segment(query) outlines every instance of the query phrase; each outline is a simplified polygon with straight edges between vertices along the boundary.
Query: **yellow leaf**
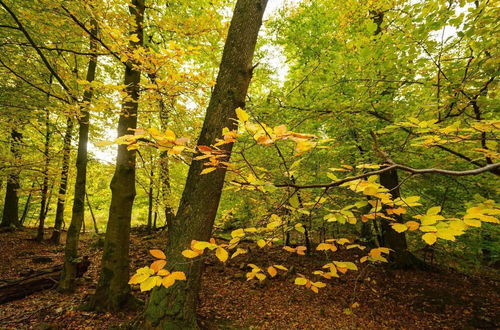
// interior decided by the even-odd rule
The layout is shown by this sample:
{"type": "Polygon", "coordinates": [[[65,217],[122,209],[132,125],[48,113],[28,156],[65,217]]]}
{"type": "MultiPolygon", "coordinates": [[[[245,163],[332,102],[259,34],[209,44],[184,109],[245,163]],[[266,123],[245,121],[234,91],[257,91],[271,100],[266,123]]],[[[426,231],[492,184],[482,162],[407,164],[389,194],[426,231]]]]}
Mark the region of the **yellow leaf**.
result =
{"type": "Polygon", "coordinates": [[[318,293],[319,291],[319,289],[317,287],[313,286],[311,286],[311,290],[315,293],[318,293]]]}
{"type": "Polygon", "coordinates": [[[267,270],[271,277],[275,277],[277,275],[277,271],[273,266],[269,266],[267,269],[267,270]]]}
{"type": "Polygon", "coordinates": [[[454,234],[453,236],[453,231],[452,231],[448,229],[443,229],[445,230],[440,230],[436,233],[437,237],[443,239],[447,240],[454,241],[456,240],[454,234]]]}
{"type": "Polygon", "coordinates": [[[153,262],[150,267],[152,269],[156,272],[157,272],[163,268],[168,263],[164,260],[158,260],[154,262],[153,262]]]}
{"type": "Polygon", "coordinates": [[[326,287],[326,284],[322,282],[312,282],[312,285],[319,288],[322,288],[326,287]]]}
{"type": "Polygon", "coordinates": [[[392,227],[396,232],[401,233],[407,230],[408,229],[406,225],[399,223],[395,223],[391,225],[393,226],[392,227]]]}
{"type": "Polygon", "coordinates": [[[436,234],[432,233],[427,233],[423,235],[422,238],[427,244],[432,245],[436,242],[437,238],[436,234]]]}
{"type": "Polygon", "coordinates": [[[225,262],[226,262],[229,256],[227,251],[223,248],[219,247],[216,251],[216,256],[220,261],[225,262]]]}
{"type": "Polygon", "coordinates": [[[235,230],[234,229],[231,233],[231,236],[234,238],[239,237],[243,237],[245,236],[245,232],[244,229],[240,229],[242,228],[235,230]]]}
{"type": "Polygon", "coordinates": [[[257,245],[261,248],[263,248],[266,244],[266,243],[263,239],[259,239],[257,242],[257,245]]]}
{"type": "Polygon", "coordinates": [[[298,277],[296,278],[294,283],[297,285],[306,285],[308,281],[306,278],[300,277],[298,277]]]}
{"type": "Polygon", "coordinates": [[[286,271],[289,270],[287,268],[281,265],[274,265],[275,268],[286,271]]]}
{"type": "Polygon", "coordinates": [[[154,249],[149,251],[152,256],[159,259],[166,259],[166,257],[163,251],[156,249],[154,249]]]}
{"type": "Polygon", "coordinates": [[[192,250],[184,250],[183,252],[182,250],[182,255],[187,258],[194,258],[200,255],[196,252],[192,250]]]}
{"type": "Polygon", "coordinates": [[[439,206],[435,206],[437,207],[433,207],[429,209],[428,208],[427,215],[436,215],[441,212],[441,207],[439,206]]]}
{"type": "Polygon", "coordinates": [[[141,292],[148,291],[155,287],[157,282],[157,276],[152,276],[147,279],[140,284],[140,288],[141,292]]]}
{"type": "Polygon", "coordinates": [[[210,168],[206,168],[201,171],[200,175],[208,174],[209,173],[216,170],[216,168],[214,167],[208,167],[210,168]]]}
{"type": "Polygon", "coordinates": [[[231,259],[234,258],[239,255],[247,253],[247,250],[239,248],[237,248],[237,250],[232,254],[231,259]]]}
{"type": "Polygon", "coordinates": [[[472,227],[481,227],[481,221],[479,220],[468,219],[464,219],[464,223],[472,227]]]}
{"type": "Polygon", "coordinates": [[[129,280],[128,284],[137,284],[141,283],[150,277],[148,274],[134,274],[130,280],[129,280]]]}
{"type": "Polygon", "coordinates": [[[266,277],[267,276],[262,273],[256,273],[255,276],[260,280],[258,281],[263,281],[266,277]]]}
{"type": "Polygon", "coordinates": [[[244,122],[248,121],[249,117],[249,115],[242,109],[238,107],[235,111],[238,119],[239,121],[244,122]]]}

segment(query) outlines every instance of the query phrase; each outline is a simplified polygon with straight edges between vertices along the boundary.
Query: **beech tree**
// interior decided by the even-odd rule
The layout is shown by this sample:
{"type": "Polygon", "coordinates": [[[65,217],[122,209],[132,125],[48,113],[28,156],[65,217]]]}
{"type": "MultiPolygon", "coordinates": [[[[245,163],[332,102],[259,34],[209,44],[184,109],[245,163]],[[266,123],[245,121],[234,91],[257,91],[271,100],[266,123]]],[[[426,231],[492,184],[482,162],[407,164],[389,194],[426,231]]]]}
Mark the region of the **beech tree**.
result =
{"type": "MultiPolygon", "coordinates": [[[[169,231],[167,254],[168,262],[176,265],[176,270],[184,272],[188,278],[188,282],[180,283],[169,289],[159,288],[152,293],[146,309],[146,328],[182,328],[186,329],[197,328],[196,317],[196,301],[200,286],[200,280],[203,266],[201,262],[182,266],[183,257],[181,253],[192,240],[209,240],[222,191],[226,172],[224,168],[218,169],[206,175],[200,175],[203,170],[203,162],[199,160],[192,160],[182,198],[176,215],[168,225],[169,231]]],[[[237,0],[224,49],[217,79],[209,104],[201,133],[197,143],[198,149],[212,145],[220,135],[223,128],[235,129],[236,109],[243,107],[253,71],[252,60],[263,15],[267,4],[267,0],[237,0]]],[[[233,144],[229,143],[222,148],[228,162],[233,144]]]]}

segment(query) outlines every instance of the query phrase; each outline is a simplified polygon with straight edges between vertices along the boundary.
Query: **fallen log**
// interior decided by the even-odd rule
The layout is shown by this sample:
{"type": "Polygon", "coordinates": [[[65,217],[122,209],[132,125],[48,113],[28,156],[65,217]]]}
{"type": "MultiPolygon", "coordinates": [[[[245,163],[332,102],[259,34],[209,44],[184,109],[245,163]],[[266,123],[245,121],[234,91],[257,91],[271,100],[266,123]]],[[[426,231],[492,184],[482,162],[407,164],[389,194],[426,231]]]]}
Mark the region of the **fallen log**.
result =
{"type": "MultiPolygon", "coordinates": [[[[56,286],[61,275],[63,265],[58,265],[53,267],[41,270],[35,273],[18,280],[10,281],[6,284],[0,286],[0,304],[24,298],[36,292],[52,288],[56,286]]],[[[77,277],[82,277],[88,269],[90,265],[90,260],[86,256],[78,263],[77,270],[77,277]]]]}

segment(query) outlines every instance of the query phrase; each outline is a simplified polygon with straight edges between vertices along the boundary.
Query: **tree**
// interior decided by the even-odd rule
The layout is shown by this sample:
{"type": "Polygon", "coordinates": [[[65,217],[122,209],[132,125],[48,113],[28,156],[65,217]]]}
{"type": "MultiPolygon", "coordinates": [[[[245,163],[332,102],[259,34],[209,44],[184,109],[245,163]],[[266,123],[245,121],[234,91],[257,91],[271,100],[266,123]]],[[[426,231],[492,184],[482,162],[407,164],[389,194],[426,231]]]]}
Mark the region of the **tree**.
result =
{"type": "MultiPolygon", "coordinates": [[[[190,329],[198,327],[196,321],[196,301],[199,290],[203,263],[198,261],[191,265],[184,264],[181,252],[189,246],[192,240],[206,240],[210,238],[225,178],[226,169],[220,168],[206,175],[201,175],[204,166],[203,161],[193,160],[190,166],[186,183],[177,214],[169,224],[167,255],[170,264],[176,265],[176,269],[185,273],[188,279],[186,283],[179,283],[168,289],[160,288],[152,293],[146,309],[146,327],[162,329],[177,328],[190,329]]],[[[246,95],[253,72],[252,61],[258,34],[267,2],[267,0],[237,0],[224,49],[217,79],[209,104],[201,133],[197,143],[198,149],[214,144],[224,128],[235,129],[236,108],[244,107],[246,95]]],[[[233,144],[231,143],[221,147],[229,161],[233,144]]]]}
{"type": "MultiPolygon", "coordinates": [[[[135,187],[135,172],[136,150],[128,150],[127,145],[119,145],[115,171],[111,183],[112,196],[107,227],[99,280],[95,294],[90,303],[92,307],[98,310],[118,310],[130,302],[130,288],[128,284],[129,270],[129,243],[132,208],[136,192],[135,187]]],[[[126,96],[123,101],[118,126],[118,138],[128,134],[137,127],[138,102],[139,98],[141,73],[137,62],[129,60],[126,64],[124,79],[126,96]]],[[[131,54],[143,44],[143,25],[145,5],[144,0],[133,0],[128,8],[134,19],[134,26],[129,34],[136,36],[129,41],[129,50],[131,54]]]]}
{"type": "MultiPolygon", "coordinates": [[[[19,227],[20,224],[18,216],[19,204],[18,190],[20,189],[19,178],[19,170],[14,167],[9,175],[7,180],[6,191],[2,220],[0,224],[1,227],[19,227]]],[[[23,135],[14,129],[12,129],[11,134],[10,150],[15,160],[19,158],[19,145],[21,142],[22,136],[23,135]]]]}
{"type": "MultiPolygon", "coordinates": [[[[71,220],[66,238],[64,266],[58,286],[58,289],[62,291],[72,291],[75,287],[75,280],[77,273],[79,237],[85,213],[84,210],[85,205],[87,174],[88,150],[87,148],[89,136],[90,115],[89,110],[90,103],[93,95],[93,90],[90,85],[85,91],[83,97],[83,101],[80,105],[81,114],[79,118],[78,147],[76,165],[77,174],[76,172],[74,197],[71,220]]],[[[86,80],[90,83],[95,80],[97,64],[97,55],[92,55],[89,61],[87,71],[86,80]]],[[[92,37],[90,37],[90,51],[95,54],[97,50],[97,41],[92,37]]],[[[92,27],[91,32],[94,36],[98,36],[98,29],[96,20],[92,20],[92,27]]]]}

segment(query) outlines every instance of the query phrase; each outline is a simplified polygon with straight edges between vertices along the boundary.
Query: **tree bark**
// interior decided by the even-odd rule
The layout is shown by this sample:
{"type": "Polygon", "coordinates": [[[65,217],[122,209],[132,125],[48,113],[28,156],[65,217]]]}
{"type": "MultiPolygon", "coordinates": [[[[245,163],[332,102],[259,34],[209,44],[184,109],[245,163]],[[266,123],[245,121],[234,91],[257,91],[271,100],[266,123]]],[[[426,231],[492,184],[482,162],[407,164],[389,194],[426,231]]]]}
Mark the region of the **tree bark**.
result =
{"type": "MultiPolygon", "coordinates": [[[[50,160],[49,156],[50,150],[50,137],[51,133],[50,128],[50,113],[47,107],[45,111],[45,121],[46,127],[44,147],[43,155],[44,157],[43,180],[41,191],[41,197],[39,219],[36,241],[39,242],[43,241],[44,235],[44,227],[46,215],[46,211],[47,199],[49,184],[49,170],[50,160]]],[[[51,77],[51,83],[52,81],[52,75],[51,77]]]]}
{"type": "MultiPolygon", "coordinates": [[[[0,224],[1,227],[11,227],[13,228],[21,226],[19,220],[18,216],[19,206],[19,201],[18,190],[20,189],[19,176],[19,171],[17,168],[13,168],[13,172],[9,174],[7,181],[5,198],[4,203],[4,207],[2,216],[2,220],[0,224]]],[[[19,145],[22,138],[22,134],[18,132],[14,129],[12,129],[11,134],[11,142],[10,149],[13,156],[14,160],[19,160],[19,145]]]]}
{"type": "MultiPolygon", "coordinates": [[[[95,294],[90,301],[90,308],[97,310],[119,310],[126,306],[131,301],[130,288],[128,283],[129,277],[129,244],[132,208],[136,192],[135,185],[136,163],[136,151],[128,150],[126,145],[119,145],[118,150],[115,172],[111,182],[112,198],[110,207],[101,266],[100,276],[95,294]]],[[[118,137],[131,133],[130,129],[135,129],[137,125],[137,117],[141,72],[135,68],[134,63],[129,62],[125,71],[124,81],[127,97],[123,100],[121,113],[118,125],[118,137]]],[[[135,21],[135,28],[130,32],[138,37],[138,42],[130,41],[129,47],[132,52],[143,44],[143,22],[145,5],[143,0],[133,0],[129,10],[135,21]]]]}
{"type": "MultiPolygon", "coordinates": [[[[203,168],[203,161],[192,160],[185,187],[177,214],[169,224],[167,255],[168,265],[177,271],[184,271],[188,281],[179,281],[170,288],[159,287],[152,291],[145,313],[145,329],[197,329],[196,308],[203,263],[199,259],[190,264],[180,253],[188,247],[193,239],[206,241],[210,238],[223,187],[226,171],[224,167],[205,175],[200,175],[203,168]]],[[[236,118],[235,109],[245,105],[245,100],[252,73],[252,60],[260,27],[267,0],[238,0],[234,12],[225,46],[215,87],[209,105],[197,145],[211,146],[221,134],[223,128],[236,129],[236,122],[231,119],[236,118]]],[[[233,144],[229,144],[224,147],[229,160],[233,144]]]]}
{"type": "MultiPolygon", "coordinates": [[[[408,250],[406,236],[404,232],[400,233],[396,232],[392,227],[389,220],[383,218],[381,221],[381,226],[382,242],[383,246],[387,247],[393,250],[390,254],[390,260],[395,267],[400,268],[422,268],[423,263],[408,250]]],[[[391,170],[380,174],[380,184],[390,191],[393,199],[400,197],[399,180],[397,170],[391,170]]],[[[403,217],[400,215],[393,215],[398,223],[403,223],[403,217]]]]}
{"type": "Polygon", "coordinates": [[[69,168],[69,164],[71,151],[71,144],[73,128],[74,124],[72,118],[68,117],[67,122],[66,131],[64,136],[63,145],[62,166],[60,184],[58,194],[56,213],[54,228],[51,239],[52,243],[56,245],[60,243],[61,230],[64,219],[64,212],[68,179],[69,168]]]}
{"type": "MultiPolygon", "coordinates": [[[[58,290],[68,292],[74,290],[75,286],[76,270],[77,270],[76,263],[78,256],[78,250],[80,230],[84,221],[84,213],[86,186],[86,179],[88,155],[87,146],[89,134],[89,127],[90,115],[88,110],[88,106],[93,96],[93,90],[90,88],[84,92],[83,101],[80,108],[81,112],[79,120],[78,145],[76,165],[76,175],[74,197],[71,220],[67,233],[65,249],[64,266],[59,283],[58,290]]],[[[92,82],[95,78],[97,63],[97,55],[92,55],[89,60],[86,78],[87,81],[92,82]]],[[[97,43],[95,39],[90,38],[90,51],[94,54],[97,50],[97,43]]],[[[97,36],[97,23],[92,19],[92,33],[97,36]]]]}

